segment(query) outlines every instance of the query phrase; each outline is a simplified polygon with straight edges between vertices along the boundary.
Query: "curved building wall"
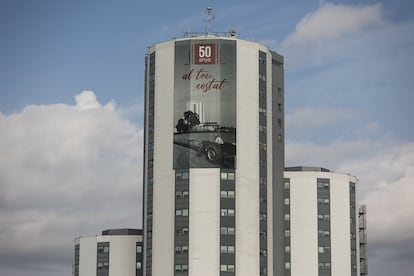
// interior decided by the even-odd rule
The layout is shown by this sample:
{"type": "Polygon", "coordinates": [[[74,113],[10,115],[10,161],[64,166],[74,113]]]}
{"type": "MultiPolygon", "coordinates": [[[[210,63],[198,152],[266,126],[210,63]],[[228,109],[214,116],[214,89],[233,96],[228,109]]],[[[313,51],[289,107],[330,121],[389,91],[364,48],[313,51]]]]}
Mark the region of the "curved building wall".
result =
{"type": "Polygon", "coordinates": [[[355,245],[359,244],[357,230],[356,219],[358,215],[355,205],[356,201],[355,187],[357,180],[354,176],[330,172],[319,168],[302,170],[298,167],[296,171],[284,171],[285,181],[290,189],[289,196],[290,212],[286,218],[290,220],[290,262],[286,266],[292,275],[341,275],[346,276],[359,275],[359,248],[355,245]]]}
{"type": "Polygon", "coordinates": [[[93,275],[102,276],[143,276],[142,255],[142,235],[134,235],[130,234],[126,235],[111,235],[101,235],[90,237],[80,237],[75,239],[75,261],[73,275],[78,276],[89,276],[93,275]]]}

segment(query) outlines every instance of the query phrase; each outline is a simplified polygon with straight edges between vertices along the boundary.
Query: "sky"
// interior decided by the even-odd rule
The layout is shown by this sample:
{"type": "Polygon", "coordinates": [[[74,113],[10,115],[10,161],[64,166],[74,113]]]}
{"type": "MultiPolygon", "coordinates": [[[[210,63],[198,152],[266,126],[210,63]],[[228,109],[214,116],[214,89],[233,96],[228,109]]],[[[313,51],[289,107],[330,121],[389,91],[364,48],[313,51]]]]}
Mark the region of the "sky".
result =
{"type": "Polygon", "coordinates": [[[78,236],[96,235],[106,228],[141,227],[144,61],[148,46],[183,35],[187,31],[205,31],[207,24],[206,7],[213,6],[215,17],[211,24],[212,31],[224,32],[235,28],[238,37],[264,44],[285,57],[286,166],[304,165],[326,167],[336,172],[353,174],[358,178],[358,202],[367,204],[369,274],[379,276],[408,276],[414,271],[414,129],[411,121],[414,117],[414,77],[414,3],[410,0],[289,1],[275,0],[144,1],[84,0],[65,1],[61,0],[0,0],[0,276],[51,276],[71,274],[74,251],[73,239],[78,236]]]}

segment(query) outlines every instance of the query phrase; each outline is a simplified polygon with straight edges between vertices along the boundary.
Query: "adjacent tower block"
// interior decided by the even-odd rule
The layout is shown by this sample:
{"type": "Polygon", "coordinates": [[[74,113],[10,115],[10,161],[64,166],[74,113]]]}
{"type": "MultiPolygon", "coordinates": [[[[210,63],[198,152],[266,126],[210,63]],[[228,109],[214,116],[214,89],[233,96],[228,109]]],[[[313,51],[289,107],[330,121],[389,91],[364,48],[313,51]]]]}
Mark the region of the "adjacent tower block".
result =
{"type": "Polygon", "coordinates": [[[143,214],[144,236],[144,276],[195,275],[199,276],[230,275],[246,276],[261,275],[283,275],[285,270],[284,239],[284,201],[283,173],[284,167],[284,82],[283,57],[260,44],[239,39],[232,33],[228,36],[208,35],[176,39],[154,45],[149,48],[146,60],[144,159],[144,203],[143,214]]]}

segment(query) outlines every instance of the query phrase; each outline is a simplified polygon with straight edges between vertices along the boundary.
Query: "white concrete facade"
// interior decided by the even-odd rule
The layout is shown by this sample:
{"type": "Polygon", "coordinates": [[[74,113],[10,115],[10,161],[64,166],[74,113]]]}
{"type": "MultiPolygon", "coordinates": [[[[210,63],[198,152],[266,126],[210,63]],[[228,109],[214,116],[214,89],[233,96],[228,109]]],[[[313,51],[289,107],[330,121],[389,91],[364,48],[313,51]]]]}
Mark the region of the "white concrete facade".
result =
{"type": "MultiPolygon", "coordinates": [[[[260,169],[259,140],[259,51],[266,54],[267,71],[266,90],[267,124],[267,184],[267,250],[267,266],[265,270],[269,276],[273,273],[273,201],[272,146],[272,121],[273,117],[272,92],[272,53],[265,46],[233,37],[204,36],[200,37],[178,39],[156,44],[149,49],[147,58],[146,113],[146,153],[144,160],[144,239],[147,243],[145,265],[151,272],[145,271],[146,275],[162,276],[185,275],[209,276],[222,275],[220,263],[220,230],[221,226],[220,201],[221,168],[188,168],[189,208],[188,273],[178,273],[175,269],[176,250],[175,241],[176,230],[175,219],[176,213],[175,198],[176,172],[173,167],[174,144],[171,119],[174,115],[174,70],[175,42],[190,40],[215,41],[226,40],[235,42],[236,85],[236,153],[234,174],[235,178],[235,259],[234,268],[237,275],[244,276],[261,275],[260,252],[260,231],[259,224],[260,208],[259,173],[260,169]],[[155,55],[155,78],[152,88],[154,97],[153,106],[149,107],[150,97],[150,60],[151,53],[155,55]],[[148,172],[151,168],[149,160],[152,160],[152,173],[148,172]],[[153,138],[148,130],[150,127],[153,132],[153,138]],[[150,108],[154,113],[150,119],[150,108]],[[151,157],[150,144],[153,151],[151,157]],[[148,182],[151,177],[152,183],[148,182]]],[[[283,183],[280,178],[277,183],[283,183]]]]}
{"type": "Polygon", "coordinates": [[[356,204],[356,193],[351,192],[351,185],[357,185],[357,181],[356,177],[350,175],[331,172],[325,169],[308,167],[296,167],[289,171],[285,171],[284,176],[290,187],[290,266],[291,276],[307,275],[311,276],[324,275],[329,274],[319,274],[319,267],[321,262],[324,263],[328,262],[330,267],[330,275],[341,276],[359,275],[359,252],[358,229],[357,223],[352,224],[352,220],[358,217],[357,208],[351,208],[351,204],[356,204]],[[323,247],[318,241],[319,222],[318,213],[318,207],[321,197],[318,193],[318,183],[322,180],[329,184],[329,198],[329,221],[325,222],[329,227],[329,241],[330,261],[321,261],[321,253],[319,248],[323,247]],[[356,249],[356,254],[352,257],[351,250],[351,238],[355,238],[356,249]],[[354,229],[355,237],[351,237],[351,229],[354,229]],[[352,258],[354,258],[355,267],[352,267],[352,258]],[[351,214],[351,210],[354,210],[355,214],[351,214]]]}

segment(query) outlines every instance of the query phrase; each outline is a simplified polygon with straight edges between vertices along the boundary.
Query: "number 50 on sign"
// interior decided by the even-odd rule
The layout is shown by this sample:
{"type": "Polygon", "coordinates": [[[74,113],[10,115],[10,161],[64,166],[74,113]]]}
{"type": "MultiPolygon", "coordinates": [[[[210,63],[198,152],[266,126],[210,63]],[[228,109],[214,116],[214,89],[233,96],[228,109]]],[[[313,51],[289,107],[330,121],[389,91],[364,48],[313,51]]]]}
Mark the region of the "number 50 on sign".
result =
{"type": "Polygon", "coordinates": [[[216,64],[216,44],[210,43],[202,43],[198,44],[194,44],[194,63],[197,64],[216,64]]]}

